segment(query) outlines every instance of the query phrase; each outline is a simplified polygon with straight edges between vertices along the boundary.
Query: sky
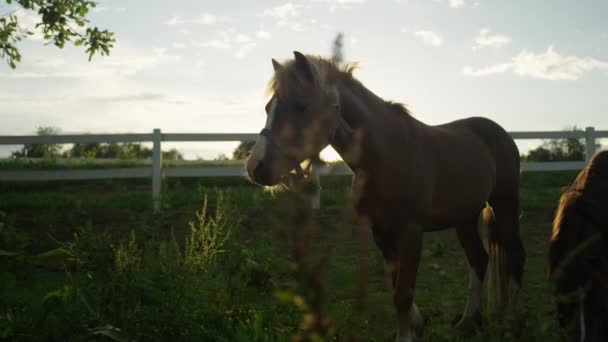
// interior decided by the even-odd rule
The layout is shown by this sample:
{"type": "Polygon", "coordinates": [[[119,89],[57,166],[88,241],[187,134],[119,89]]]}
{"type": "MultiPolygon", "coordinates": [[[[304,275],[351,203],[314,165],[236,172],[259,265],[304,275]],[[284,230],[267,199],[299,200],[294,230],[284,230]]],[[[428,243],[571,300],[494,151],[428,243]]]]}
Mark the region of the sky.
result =
{"type": "MultiPolygon", "coordinates": [[[[39,126],[56,126],[64,133],[145,133],[159,127],[165,133],[258,132],[264,125],[265,86],[272,73],[271,58],[284,59],[292,58],[294,50],[309,54],[330,55],[332,40],[338,32],[344,33],[344,56],[346,61],[360,62],[355,77],[383,99],[404,102],[419,120],[433,125],[469,116],[488,116],[510,131],[560,130],[573,125],[608,130],[608,0],[370,0],[210,1],[191,0],[169,1],[101,0],[89,16],[90,25],[114,31],[117,41],[109,57],[96,56],[89,63],[83,49],[71,47],[58,49],[37,34],[19,44],[23,58],[14,71],[0,60],[0,135],[33,134],[39,126]]],[[[220,153],[230,154],[236,143],[181,143],[177,145],[163,144],[165,148],[176,147],[189,158],[214,158],[220,153]]],[[[36,14],[20,9],[15,13],[26,28],[31,28],[37,19],[36,14]]],[[[3,147],[0,158],[17,147],[3,147]]],[[[0,14],[9,9],[1,0],[0,14]]],[[[529,145],[518,143],[523,150],[529,145]]]]}

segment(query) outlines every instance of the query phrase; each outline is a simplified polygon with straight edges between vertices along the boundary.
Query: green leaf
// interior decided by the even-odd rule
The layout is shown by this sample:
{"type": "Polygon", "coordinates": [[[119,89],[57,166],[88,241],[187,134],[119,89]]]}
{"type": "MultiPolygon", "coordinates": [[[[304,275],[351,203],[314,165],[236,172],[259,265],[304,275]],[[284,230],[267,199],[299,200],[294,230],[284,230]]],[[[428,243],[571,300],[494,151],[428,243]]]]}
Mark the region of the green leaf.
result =
{"type": "MultiPolygon", "coordinates": [[[[18,3],[22,8],[39,14],[39,21],[34,23],[35,27],[41,30],[45,40],[60,48],[64,47],[66,42],[73,42],[73,38],[83,39],[73,44],[77,46],[86,46],[86,52],[89,56],[90,61],[95,54],[107,55],[115,42],[112,31],[100,30],[96,27],[88,27],[84,35],[74,27],[85,27],[88,22],[86,16],[90,13],[90,9],[96,7],[96,2],[84,0],[21,0],[17,1],[11,0],[6,0],[6,4],[18,3]]],[[[18,28],[18,18],[13,15],[0,17],[0,59],[5,59],[8,65],[14,69],[17,63],[21,61],[21,56],[14,44],[34,33],[18,28]]]]}
{"type": "Polygon", "coordinates": [[[290,302],[292,299],[294,295],[293,294],[291,291],[276,291],[275,294],[275,298],[280,301],[285,302],[290,302]]]}
{"type": "Polygon", "coordinates": [[[120,329],[108,324],[104,326],[91,329],[89,331],[91,335],[102,335],[107,337],[115,341],[124,342],[122,341],[127,341],[127,338],[123,336],[120,329]]]}
{"type": "Polygon", "coordinates": [[[0,249],[0,256],[14,256],[19,254],[15,252],[10,252],[0,249]]]}
{"type": "Polygon", "coordinates": [[[5,339],[9,338],[14,336],[14,332],[12,328],[13,327],[7,326],[0,330],[0,338],[5,339]]]}
{"type": "Polygon", "coordinates": [[[65,248],[61,247],[36,255],[39,257],[45,258],[50,257],[55,257],[59,256],[70,257],[73,259],[74,255],[71,251],[65,248]]]}
{"type": "Polygon", "coordinates": [[[72,288],[70,286],[66,285],[64,287],[51,291],[45,294],[43,298],[43,302],[46,306],[47,305],[54,303],[52,301],[58,300],[62,300],[68,297],[70,293],[72,288]]]}

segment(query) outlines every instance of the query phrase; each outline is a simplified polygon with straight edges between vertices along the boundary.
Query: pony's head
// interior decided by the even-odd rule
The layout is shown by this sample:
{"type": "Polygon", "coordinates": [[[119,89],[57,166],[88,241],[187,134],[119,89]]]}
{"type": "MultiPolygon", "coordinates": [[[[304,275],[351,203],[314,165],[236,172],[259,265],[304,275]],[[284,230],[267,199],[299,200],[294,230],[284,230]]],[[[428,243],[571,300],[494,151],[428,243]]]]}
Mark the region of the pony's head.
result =
{"type": "Polygon", "coordinates": [[[608,204],[608,151],[603,151],[598,153],[590,160],[571,185],[564,190],[557,207],[549,246],[547,274],[550,280],[554,283],[558,302],[558,314],[561,326],[565,329],[571,340],[604,341],[608,338],[606,326],[608,322],[608,215],[606,211],[608,204]],[[564,309],[578,300],[581,308],[574,310],[564,309]],[[577,286],[584,286],[584,299],[580,298],[580,293],[573,291],[577,286]],[[571,298],[572,293],[575,297],[571,298]]]}
{"type": "Polygon", "coordinates": [[[317,156],[331,141],[338,125],[340,116],[339,96],[336,86],[336,80],[340,73],[348,72],[339,70],[333,61],[306,55],[294,51],[294,59],[281,64],[273,59],[274,75],[269,84],[268,91],[270,98],[265,108],[267,116],[266,123],[247,161],[247,170],[250,177],[254,182],[264,185],[275,185],[280,183],[281,179],[293,170],[301,173],[300,163],[306,160],[317,156]]]}
{"type": "Polygon", "coordinates": [[[608,151],[601,151],[595,155],[589,163],[587,169],[585,182],[584,186],[587,187],[598,188],[597,191],[601,190],[604,196],[607,196],[606,192],[608,189],[608,151]]]}
{"type": "Polygon", "coordinates": [[[601,151],[594,155],[592,159],[587,164],[572,183],[567,189],[569,191],[577,192],[585,194],[585,197],[596,202],[608,202],[608,151],[601,151]]]}

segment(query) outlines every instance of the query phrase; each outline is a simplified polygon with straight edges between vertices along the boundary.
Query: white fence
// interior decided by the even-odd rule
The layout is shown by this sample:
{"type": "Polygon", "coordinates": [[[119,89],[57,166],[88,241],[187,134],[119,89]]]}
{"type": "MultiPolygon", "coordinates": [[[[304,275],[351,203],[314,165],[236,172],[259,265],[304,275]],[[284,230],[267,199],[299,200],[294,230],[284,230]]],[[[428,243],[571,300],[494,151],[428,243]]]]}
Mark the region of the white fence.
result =
{"type": "MultiPolygon", "coordinates": [[[[136,142],[153,142],[152,167],[81,170],[8,171],[0,171],[0,181],[36,181],[59,180],[107,179],[120,178],[151,178],[153,198],[158,199],[161,192],[162,177],[189,177],[246,176],[246,170],[242,167],[162,167],[161,152],[161,142],[217,142],[240,141],[255,141],[257,134],[245,133],[161,133],[161,129],[154,129],[151,134],[94,134],[72,135],[34,136],[0,136],[0,145],[49,144],[136,142]]],[[[608,138],[608,131],[597,131],[592,127],[588,127],[583,131],[532,131],[510,132],[514,140],[533,139],[585,138],[586,162],[595,154],[596,138],[608,138]]],[[[579,170],[586,164],[583,160],[572,162],[538,162],[522,163],[521,167],[522,171],[544,171],[579,170]]],[[[332,166],[313,168],[314,178],[319,181],[321,175],[348,175],[352,173],[345,165],[332,166]]],[[[313,201],[313,206],[318,207],[320,195],[318,192],[313,201]]],[[[159,201],[154,200],[156,207],[159,201]]]]}

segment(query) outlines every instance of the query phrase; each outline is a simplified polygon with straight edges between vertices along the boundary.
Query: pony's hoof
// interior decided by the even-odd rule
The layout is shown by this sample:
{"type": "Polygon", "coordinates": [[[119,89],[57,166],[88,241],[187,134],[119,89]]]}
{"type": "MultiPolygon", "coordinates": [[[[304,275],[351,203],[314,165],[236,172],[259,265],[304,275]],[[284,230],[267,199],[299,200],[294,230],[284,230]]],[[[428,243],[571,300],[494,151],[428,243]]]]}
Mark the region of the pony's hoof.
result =
{"type": "Polygon", "coordinates": [[[417,324],[412,324],[410,332],[406,334],[403,336],[398,332],[396,339],[396,342],[413,342],[420,341],[422,338],[423,333],[424,329],[424,322],[425,321],[421,320],[419,321],[415,323],[417,324]]]}
{"type": "Polygon", "coordinates": [[[459,321],[454,324],[454,328],[455,328],[465,335],[469,335],[474,333],[480,330],[481,326],[481,314],[477,313],[476,315],[472,316],[463,316],[459,321]]]}
{"type": "Polygon", "coordinates": [[[424,328],[426,324],[426,320],[424,316],[422,316],[418,311],[418,313],[412,320],[412,328],[415,338],[418,339],[422,338],[424,330],[424,328]]]}

